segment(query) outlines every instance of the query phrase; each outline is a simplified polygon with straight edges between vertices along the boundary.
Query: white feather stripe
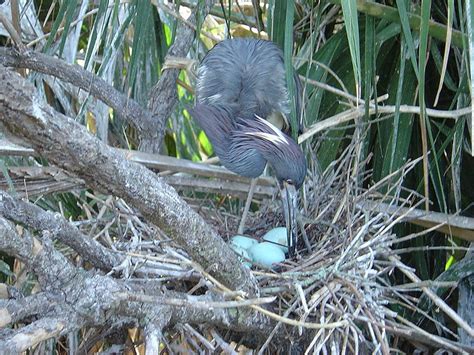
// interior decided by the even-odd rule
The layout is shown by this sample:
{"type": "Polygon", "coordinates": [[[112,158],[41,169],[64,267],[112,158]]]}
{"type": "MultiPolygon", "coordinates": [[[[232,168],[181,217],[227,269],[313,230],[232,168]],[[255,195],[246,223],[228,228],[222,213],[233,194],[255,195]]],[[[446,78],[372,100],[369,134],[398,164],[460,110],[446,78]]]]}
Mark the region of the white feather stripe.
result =
{"type": "Polygon", "coordinates": [[[289,145],[289,143],[287,139],[282,135],[274,135],[269,133],[259,132],[246,132],[244,133],[251,136],[255,136],[266,140],[276,145],[281,145],[279,144],[286,145],[284,144],[289,145]]]}
{"type": "Polygon", "coordinates": [[[284,141],[288,144],[287,140],[281,131],[275,126],[271,123],[261,117],[257,115],[254,116],[261,122],[268,126],[280,139],[284,141]]]}

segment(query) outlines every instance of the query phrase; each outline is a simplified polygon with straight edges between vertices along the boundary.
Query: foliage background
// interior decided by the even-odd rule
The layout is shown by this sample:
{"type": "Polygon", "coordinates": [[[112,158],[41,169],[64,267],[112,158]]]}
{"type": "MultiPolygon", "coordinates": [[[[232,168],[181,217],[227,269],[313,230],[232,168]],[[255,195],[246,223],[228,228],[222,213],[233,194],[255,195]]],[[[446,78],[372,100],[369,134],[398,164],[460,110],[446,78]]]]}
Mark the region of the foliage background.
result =
{"type": "MultiPolygon", "coordinates": [[[[359,0],[283,1],[217,1],[207,19],[197,18],[197,35],[177,83],[179,100],[167,122],[162,153],[196,162],[212,157],[212,147],[185,109],[193,104],[193,60],[199,60],[219,40],[232,36],[250,36],[272,39],[284,49],[288,73],[295,69],[303,79],[305,98],[305,124],[311,133],[303,143],[312,171],[317,164],[322,172],[343,152],[354,135],[363,140],[359,153],[359,162],[367,162],[364,169],[372,174],[372,181],[361,182],[361,187],[367,187],[389,176],[395,181],[400,177],[395,174],[407,161],[423,157],[423,161],[404,177],[406,192],[414,190],[426,198],[426,208],[448,214],[474,215],[472,182],[474,178],[471,113],[473,87],[472,80],[474,53],[468,51],[474,46],[474,9],[468,0],[389,0],[376,2],[359,0]],[[311,131],[318,122],[327,122],[326,129],[311,131]]],[[[27,38],[29,47],[83,66],[145,106],[153,86],[173,60],[166,59],[168,49],[174,42],[178,25],[200,1],[108,1],[35,0],[18,2],[32,7],[20,13],[21,33],[27,38]]],[[[109,108],[83,92],[50,78],[43,85],[39,76],[29,75],[47,101],[57,109],[85,124],[90,130],[112,146],[136,150],[139,145],[137,133],[109,108]]],[[[401,243],[398,247],[407,251],[402,255],[404,262],[415,268],[423,280],[434,280],[465,256],[468,241],[452,236],[432,231],[422,237],[401,243]]],[[[64,193],[42,197],[38,203],[48,209],[61,211],[65,216],[77,219],[85,212],[79,207],[84,196],[64,193]]],[[[397,225],[397,235],[404,236],[422,229],[413,225],[397,225]]],[[[3,279],[8,278],[14,268],[11,260],[6,257],[2,263],[3,279]]],[[[7,167],[25,162],[3,158],[0,165],[8,183],[7,167]]],[[[456,307],[456,292],[446,295],[446,301],[456,307]]],[[[0,43],[5,46],[10,42],[1,31],[0,43]]],[[[230,201],[228,208],[238,208],[240,202],[230,201]]],[[[18,1],[5,2],[13,8],[18,1]]]]}

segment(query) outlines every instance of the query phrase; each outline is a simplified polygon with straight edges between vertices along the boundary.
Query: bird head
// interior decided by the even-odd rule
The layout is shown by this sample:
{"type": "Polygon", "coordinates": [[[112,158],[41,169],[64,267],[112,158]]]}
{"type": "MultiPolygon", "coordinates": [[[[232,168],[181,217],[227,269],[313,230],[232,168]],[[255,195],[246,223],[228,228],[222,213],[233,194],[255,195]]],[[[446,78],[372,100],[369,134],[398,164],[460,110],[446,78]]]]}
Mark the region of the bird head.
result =
{"type": "Polygon", "coordinates": [[[280,185],[289,185],[294,186],[295,190],[300,188],[304,180],[306,173],[306,162],[305,157],[300,147],[295,141],[272,124],[259,116],[255,115],[253,119],[243,118],[236,119],[236,131],[233,132],[233,139],[246,142],[247,146],[258,150],[261,155],[265,158],[273,170],[280,185]]]}
{"type": "MultiPolygon", "coordinates": [[[[236,124],[238,129],[235,134],[241,136],[247,137],[247,145],[257,150],[265,158],[277,177],[282,201],[283,212],[287,229],[289,250],[291,255],[296,247],[297,225],[296,213],[298,209],[298,190],[303,183],[306,173],[306,162],[305,157],[301,149],[295,141],[290,137],[282,132],[269,122],[256,115],[254,119],[237,119],[236,124]]],[[[243,137],[235,137],[239,140],[243,137]]]]}

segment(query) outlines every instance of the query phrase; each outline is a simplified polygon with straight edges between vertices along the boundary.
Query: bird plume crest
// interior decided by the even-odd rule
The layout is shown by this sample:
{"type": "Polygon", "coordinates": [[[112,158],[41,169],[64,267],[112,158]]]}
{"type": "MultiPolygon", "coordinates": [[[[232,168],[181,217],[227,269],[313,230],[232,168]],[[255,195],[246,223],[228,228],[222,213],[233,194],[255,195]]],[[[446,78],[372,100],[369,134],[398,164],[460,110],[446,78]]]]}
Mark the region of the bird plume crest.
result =
{"type": "Polygon", "coordinates": [[[260,128],[264,128],[264,126],[268,127],[273,132],[246,132],[246,134],[264,139],[273,143],[277,145],[280,144],[284,144],[289,145],[289,141],[281,131],[271,123],[256,114],[255,113],[255,118],[261,123],[260,128]]]}

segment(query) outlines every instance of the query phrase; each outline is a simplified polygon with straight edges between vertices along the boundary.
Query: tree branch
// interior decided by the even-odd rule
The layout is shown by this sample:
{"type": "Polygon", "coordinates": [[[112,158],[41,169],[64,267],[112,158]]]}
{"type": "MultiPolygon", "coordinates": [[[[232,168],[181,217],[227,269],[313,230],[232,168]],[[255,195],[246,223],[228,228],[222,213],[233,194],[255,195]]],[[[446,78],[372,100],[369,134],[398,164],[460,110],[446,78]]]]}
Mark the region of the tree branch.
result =
{"type": "MultiPolygon", "coordinates": [[[[142,108],[138,103],[119,92],[99,77],[77,65],[70,65],[61,60],[48,55],[32,51],[19,52],[13,49],[7,48],[0,48],[0,65],[9,67],[30,69],[38,72],[56,77],[84,90],[103,102],[112,108],[122,117],[128,122],[136,127],[139,133],[142,138],[155,132],[154,128],[156,124],[152,115],[148,110],[142,108]]],[[[148,140],[154,137],[147,137],[148,140]]]]}
{"type": "Polygon", "coordinates": [[[17,330],[7,337],[0,337],[0,339],[6,339],[0,342],[0,353],[7,354],[16,354],[26,350],[42,341],[58,336],[67,329],[68,325],[66,321],[62,321],[56,318],[43,318],[18,330],[17,330]]]}
{"type": "Polygon", "coordinates": [[[80,328],[87,325],[96,327],[100,326],[129,323],[136,324],[148,324],[147,328],[155,332],[150,341],[158,335],[155,331],[179,323],[200,323],[204,322],[234,330],[243,330],[255,335],[266,335],[272,330],[269,320],[259,315],[248,311],[245,317],[235,308],[204,308],[200,306],[202,302],[223,302],[223,296],[209,292],[201,296],[190,296],[185,293],[169,291],[164,288],[148,287],[128,284],[123,280],[119,280],[75,267],[58,251],[54,248],[46,233],[41,242],[34,238],[25,230],[20,233],[11,222],[0,217],[0,250],[18,258],[37,275],[43,293],[26,298],[13,304],[6,302],[0,312],[5,315],[3,323],[7,324],[20,321],[36,312],[41,312],[39,320],[14,332],[0,332],[0,352],[8,348],[2,347],[7,345],[16,351],[21,351],[42,341],[80,328]],[[25,310],[18,309],[22,303],[30,300],[35,302],[44,301],[43,305],[29,307],[25,310]],[[135,299],[124,298],[123,295],[131,292],[144,295],[145,302],[135,299]],[[181,300],[178,305],[166,304],[168,299],[181,300]],[[150,302],[150,297],[154,297],[156,301],[150,302]],[[199,304],[196,308],[191,300],[199,304]]]}
{"type": "MultiPolygon", "coordinates": [[[[148,106],[155,117],[156,123],[155,131],[158,133],[158,139],[154,141],[149,141],[146,139],[141,142],[140,147],[147,145],[155,146],[151,149],[145,146],[141,150],[158,152],[161,144],[164,132],[166,121],[170,116],[178,99],[176,82],[180,73],[180,69],[167,69],[162,74],[158,82],[151,90],[148,106]]],[[[169,49],[166,57],[185,57],[190,50],[193,40],[195,31],[188,25],[180,22],[176,31],[177,35],[173,44],[169,49]]],[[[203,7],[196,7],[187,21],[195,26],[198,18],[204,20],[214,2],[211,0],[206,0],[203,7]]]]}
{"type": "Polygon", "coordinates": [[[52,213],[30,203],[22,201],[13,197],[4,191],[0,191],[0,214],[11,220],[25,225],[38,231],[48,230],[53,238],[57,239],[77,252],[93,265],[102,269],[109,270],[120,264],[124,258],[106,248],[96,241],[82,234],[77,228],[72,225],[59,214],[52,213]]]}
{"type": "Polygon", "coordinates": [[[0,120],[6,131],[27,141],[39,152],[53,163],[86,181],[89,186],[103,193],[119,196],[136,209],[146,218],[160,228],[181,246],[194,260],[202,265],[213,276],[232,289],[247,292],[251,295],[257,294],[257,287],[249,271],[241,264],[236,255],[216,233],[206,224],[204,220],[183,201],[174,190],[149,170],[140,165],[128,161],[123,154],[114,151],[89,134],[85,128],[73,120],[56,112],[38,98],[34,88],[19,76],[12,72],[0,67],[0,120]]]}
{"type": "Polygon", "coordinates": [[[1,300],[0,303],[0,327],[4,327],[9,324],[13,324],[33,315],[40,314],[45,314],[48,310],[52,296],[42,292],[30,296],[19,299],[1,300]]]}

